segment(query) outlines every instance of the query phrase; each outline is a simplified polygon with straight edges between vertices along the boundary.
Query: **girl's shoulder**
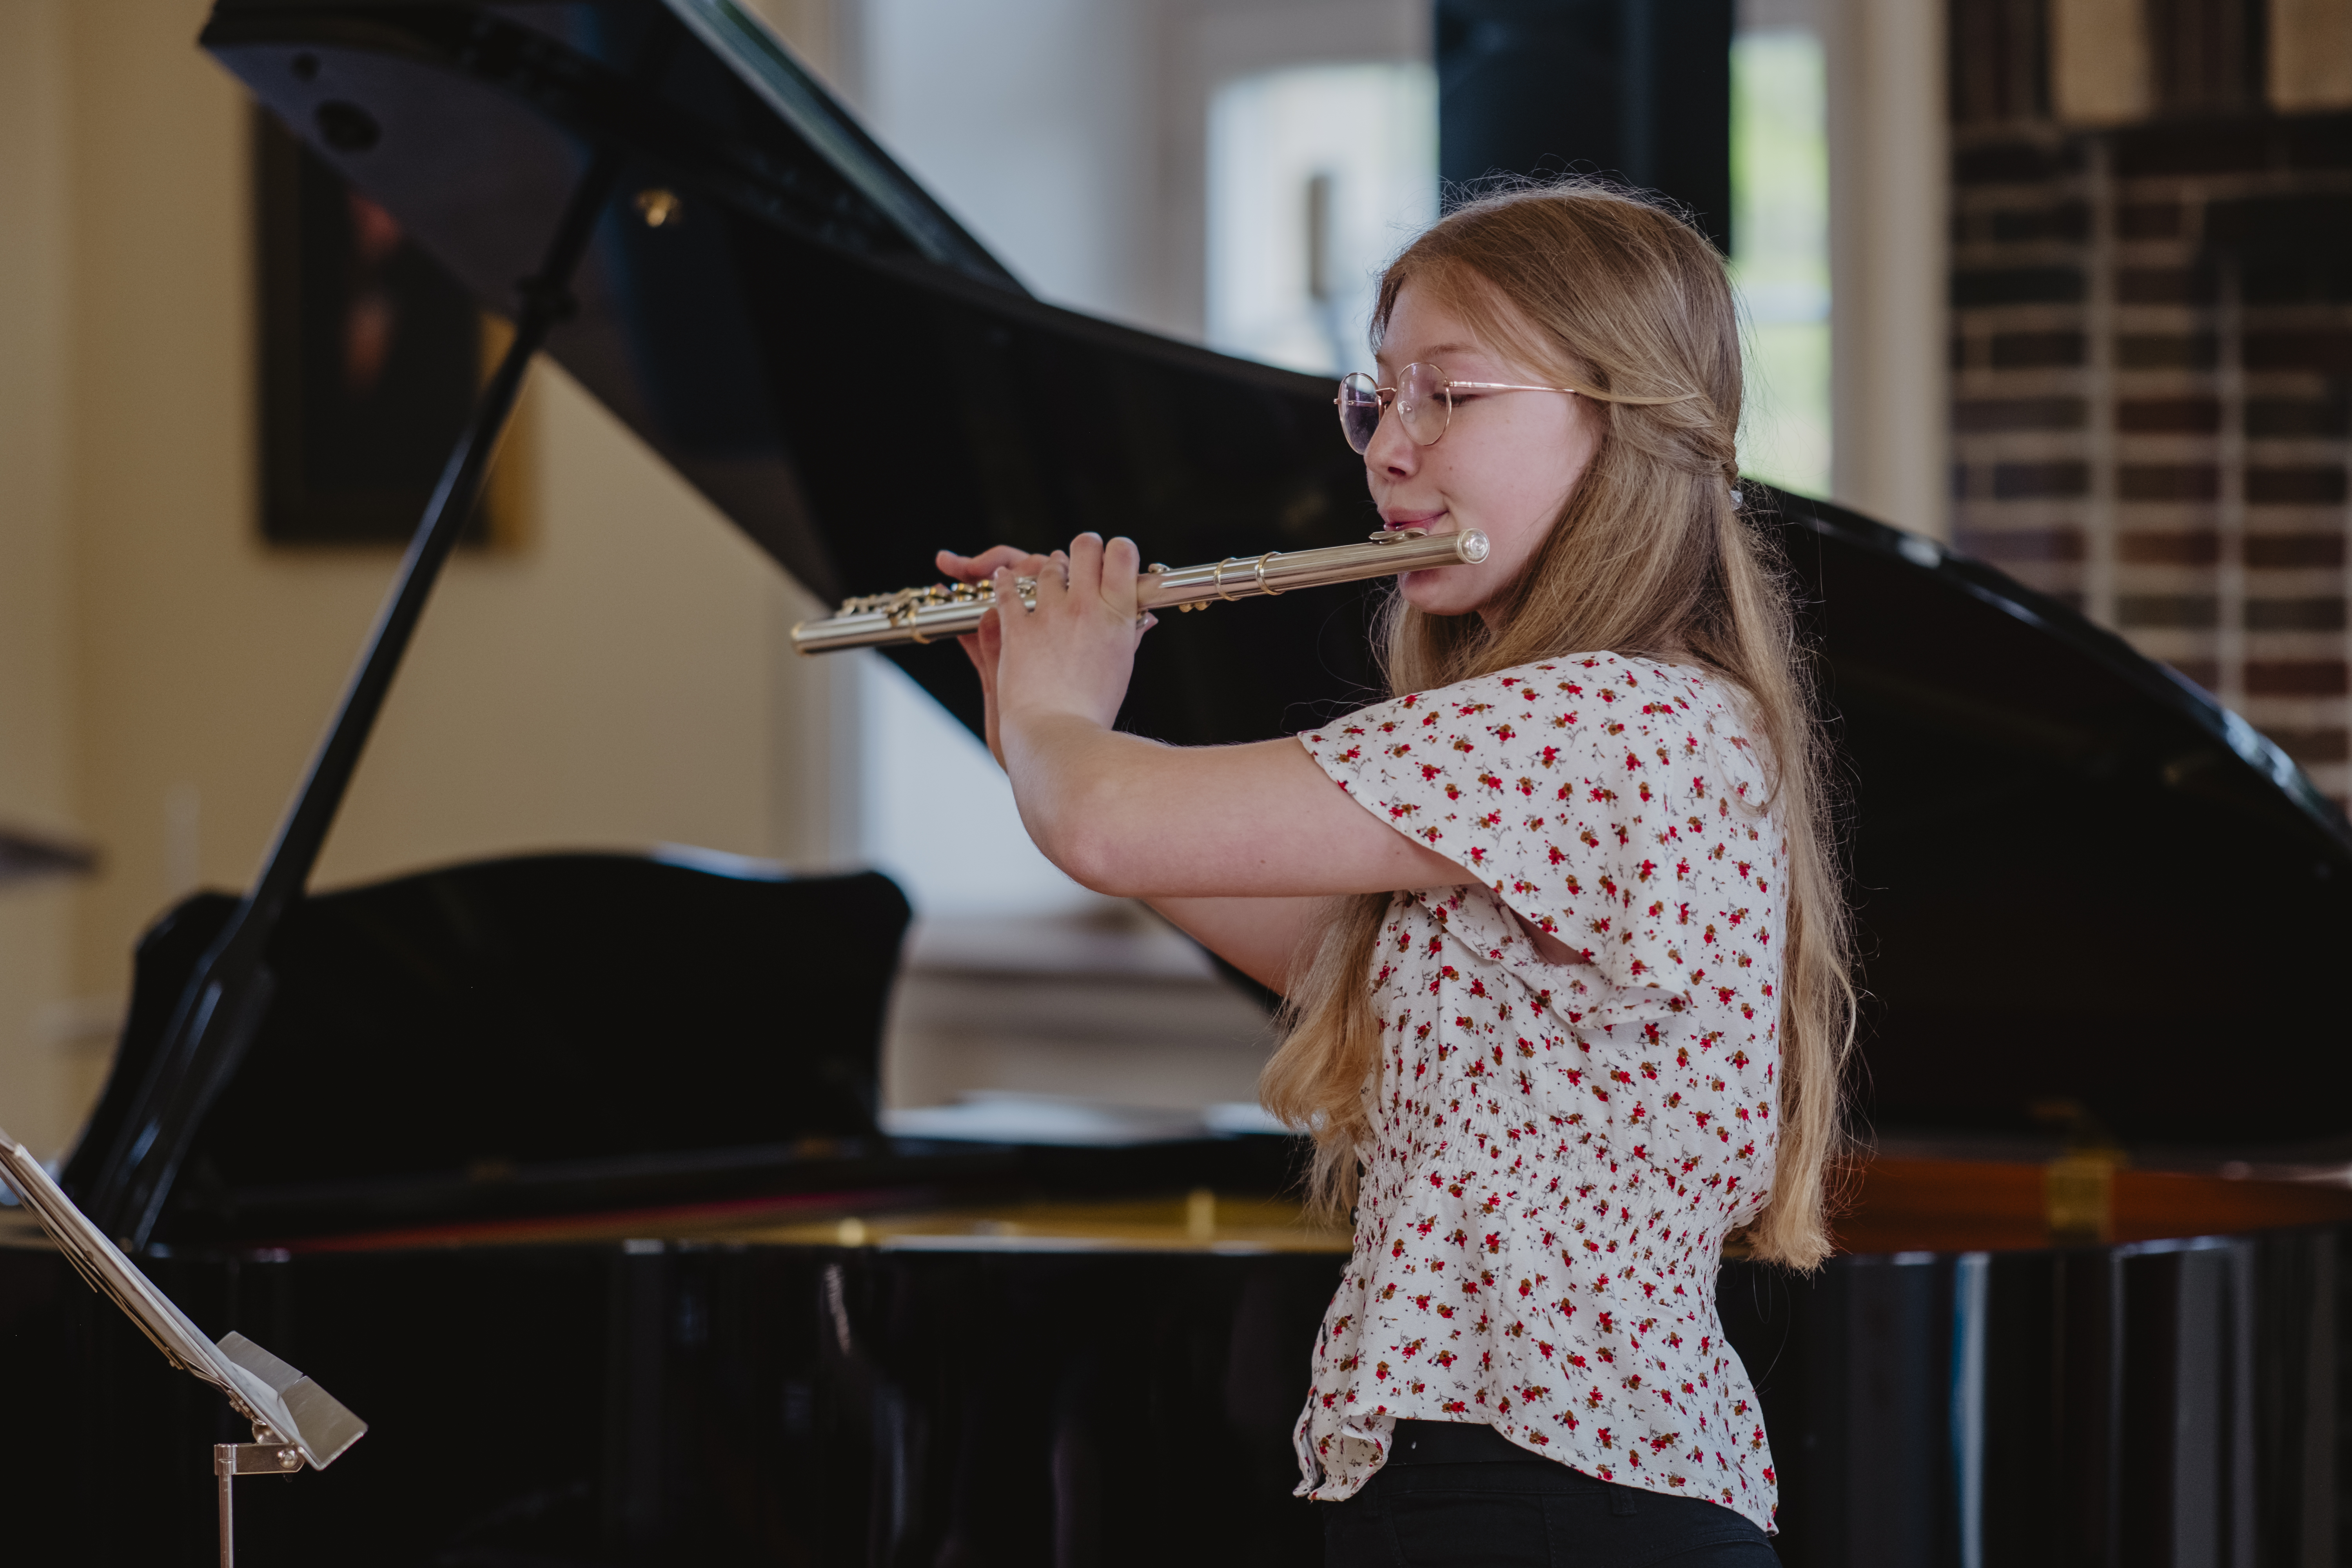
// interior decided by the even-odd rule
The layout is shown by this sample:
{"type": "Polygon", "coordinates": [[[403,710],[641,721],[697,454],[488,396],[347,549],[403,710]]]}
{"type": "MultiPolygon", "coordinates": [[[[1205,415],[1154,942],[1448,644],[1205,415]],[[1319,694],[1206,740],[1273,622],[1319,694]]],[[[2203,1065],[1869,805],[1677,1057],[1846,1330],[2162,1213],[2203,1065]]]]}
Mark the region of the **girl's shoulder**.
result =
{"type": "Polygon", "coordinates": [[[1546,658],[1398,696],[1366,707],[1299,737],[1327,767],[1349,763],[1441,786],[1441,774],[1466,764],[1490,769],[1530,762],[1548,770],[1581,761],[1593,766],[1602,752],[1621,762],[1629,745],[1642,745],[1646,757],[1670,739],[1672,752],[1690,756],[1725,742],[1735,753],[1750,750],[1738,690],[1705,667],[1604,651],[1546,658]]]}
{"type": "Polygon", "coordinates": [[[1523,664],[1391,700],[1393,705],[1406,709],[1454,707],[1463,709],[1480,703],[1514,701],[1552,708],[1591,706],[1595,714],[1612,718],[1637,711],[1649,717],[1737,715],[1736,692],[1725,680],[1702,665],[1665,661],[1647,657],[1603,651],[1574,654],[1523,664]]]}

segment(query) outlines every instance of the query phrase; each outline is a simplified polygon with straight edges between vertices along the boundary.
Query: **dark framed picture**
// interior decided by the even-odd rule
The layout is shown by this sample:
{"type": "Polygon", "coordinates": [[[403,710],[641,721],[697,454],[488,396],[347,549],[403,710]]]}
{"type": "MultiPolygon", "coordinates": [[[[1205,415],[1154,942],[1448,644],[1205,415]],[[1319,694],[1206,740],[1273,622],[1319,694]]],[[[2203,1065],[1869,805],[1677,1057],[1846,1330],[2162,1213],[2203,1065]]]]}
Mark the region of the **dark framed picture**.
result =
{"type": "MultiPolygon", "coordinates": [[[[402,230],[402,226],[271,117],[257,110],[254,121],[260,391],[261,531],[275,545],[401,546],[411,537],[509,328],[486,312],[402,230]]],[[[520,538],[521,461],[515,429],[509,436],[463,540],[476,548],[515,544],[520,538]]]]}

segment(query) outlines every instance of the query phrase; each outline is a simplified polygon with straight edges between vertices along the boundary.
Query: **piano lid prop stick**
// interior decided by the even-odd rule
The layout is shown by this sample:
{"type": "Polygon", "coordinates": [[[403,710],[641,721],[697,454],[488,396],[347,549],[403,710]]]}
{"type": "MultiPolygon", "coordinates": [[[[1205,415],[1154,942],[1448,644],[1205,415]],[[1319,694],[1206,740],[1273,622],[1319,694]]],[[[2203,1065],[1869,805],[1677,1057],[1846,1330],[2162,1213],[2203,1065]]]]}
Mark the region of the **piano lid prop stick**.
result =
{"type": "MultiPolygon", "coordinates": [[[[1486,535],[1476,530],[1432,535],[1409,528],[1371,534],[1369,542],[1293,552],[1273,552],[1185,568],[1151,565],[1138,578],[1139,610],[1197,610],[1218,601],[1276,595],[1293,590],[1485,561],[1489,550],[1486,535]]],[[[791,635],[796,650],[804,655],[908,643],[919,644],[975,632],[995,601],[992,584],[935,585],[847,600],[834,616],[795,626],[791,635]]],[[[1021,577],[1014,585],[1024,605],[1034,610],[1034,578],[1021,577]]]]}
{"type": "Polygon", "coordinates": [[[80,1156],[68,1174],[105,1224],[137,1251],[150,1241],[203,1117],[242,1058],[275,996],[275,975],[268,962],[269,944],[287,909],[301,897],[425,604],[479,493],[533,355],[573,307],[568,288],[614,190],[623,159],[608,150],[596,155],[571,194],[538,273],[520,282],[513,338],[480,395],[430,499],[339,710],[284,818],[252,889],[198,961],[157,1047],[153,1070],[96,1170],[85,1170],[80,1156]]]}

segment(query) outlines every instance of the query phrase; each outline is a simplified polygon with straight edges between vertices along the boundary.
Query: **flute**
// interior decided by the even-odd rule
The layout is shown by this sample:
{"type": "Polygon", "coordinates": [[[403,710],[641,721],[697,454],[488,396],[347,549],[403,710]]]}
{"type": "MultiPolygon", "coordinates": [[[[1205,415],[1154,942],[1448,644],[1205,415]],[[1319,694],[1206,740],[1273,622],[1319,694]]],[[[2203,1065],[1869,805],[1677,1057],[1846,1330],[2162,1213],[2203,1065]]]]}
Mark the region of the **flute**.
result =
{"type": "MultiPolygon", "coordinates": [[[[1369,542],[1291,552],[1271,551],[1256,557],[1230,557],[1219,563],[1180,568],[1151,564],[1138,577],[1138,610],[1194,610],[1222,600],[1277,595],[1289,591],[1451,565],[1481,563],[1489,552],[1486,535],[1476,530],[1432,535],[1414,527],[1371,534],[1369,542]]],[[[850,598],[831,616],[799,624],[791,631],[794,647],[803,655],[940,639],[974,633],[986,611],[997,605],[992,583],[929,585],[886,595],[850,598]]],[[[1019,576],[1013,583],[1024,608],[1034,610],[1035,579],[1019,576]]]]}

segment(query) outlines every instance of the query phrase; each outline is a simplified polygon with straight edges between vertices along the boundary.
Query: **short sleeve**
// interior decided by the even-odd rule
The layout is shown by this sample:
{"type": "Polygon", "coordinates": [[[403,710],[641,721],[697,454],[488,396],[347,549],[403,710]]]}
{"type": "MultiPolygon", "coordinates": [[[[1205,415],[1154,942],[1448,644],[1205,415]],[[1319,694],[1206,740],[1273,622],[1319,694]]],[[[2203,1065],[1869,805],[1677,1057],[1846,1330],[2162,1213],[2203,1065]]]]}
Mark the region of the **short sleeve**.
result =
{"type": "Polygon", "coordinates": [[[1731,811],[1724,794],[1753,795],[1755,782],[1725,779],[1724,751],[1746,754],[1717,689],[1702,671],[1606,655],[1581,656],[1497,673],[1379,703],[1299,740],[1317,763],[1365,809],[1458,864],[1533,925],[1561,941],[1596,968],[1608,988],[1592,1011],[1617,1019],[1654,1017],[1689,1005],[1687,973],[1677,946],[1697,941],[1699,925],[1730,914],[1695,906],[1709,824],[1731,811]]]}

